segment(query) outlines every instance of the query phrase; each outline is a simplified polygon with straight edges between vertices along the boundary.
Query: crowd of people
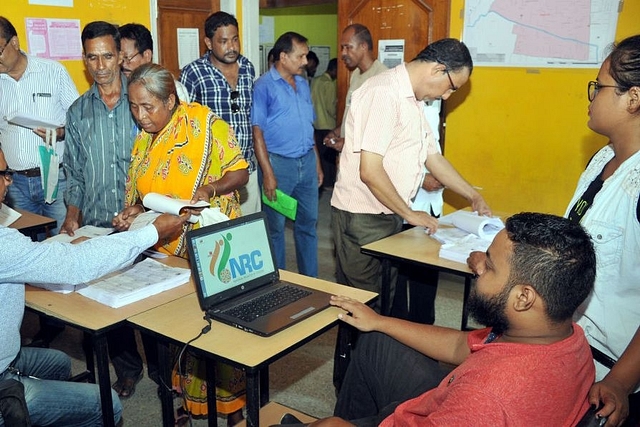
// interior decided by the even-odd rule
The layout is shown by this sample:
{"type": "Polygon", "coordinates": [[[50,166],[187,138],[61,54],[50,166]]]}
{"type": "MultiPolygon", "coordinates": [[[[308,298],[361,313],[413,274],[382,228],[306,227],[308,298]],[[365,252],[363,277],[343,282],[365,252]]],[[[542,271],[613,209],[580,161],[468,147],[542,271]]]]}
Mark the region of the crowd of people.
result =
{"type": "MultiPolygon", "coordinates": [[[[390,69],[375,58],[371,33],[363,24],[350,24],[340,35],[340,57],[351,74],[342,121],[336,117],[337,58],[330,61],[325,72],[314,78],[319,61],[304,35],[290,31],[279,36],[270,54],[274,63],[259,78],[252,63],[240,53],[239,24],[233,15],[217,11],[204,22],[206,53],[183,68],[178,79],[153,60],[153,42],[148,28],[134,23],[118,27],[100,20],[86,24],[81,33],[83,60],[93,84],[82,96],[61,64],[24,53],[12,22],[0,16],[0,118],[19,113],[66,124],[54,130],[31,130],[0,121],[0,202],[56,219],[58,227],[48,232],[72,235],[82,226],[114,227],[119,233],[75,244],[40,244],[2,225],[0,239],[13,249],[0,258],[0,297],[7,307],[0,316],[0,378],[20,381],[33,425],[96,425],[101,422],[100,398],[97,386],[70,382],[70,358],[47,346],[61,326],[43,324],[37,345],[21,347],[20,327],[24,311],[24,283],[75,283],[90,280],[129,264],[146,248],[187,259],[184,236],[194,225],[186,221],[197,209],[178,216],[164,214],[144,228],[129,232],[132,221],[145,210],[141,199],[151,191],[194,202],[207,201],[231,219],[264,210],[279,269],[286,269],[285,217],[260,201],[276,199],[278,189],[299,201],[293,231],[298,272],[316,278],[318,274],[318,189],[331,188],[331,224],[338,283],[380,292],[381,262],[360,252],[361,246],[400,232],[406,226],[420,226],[432,233],[437,230],[444,186],[464,197],[478,214],[491,215],[489,204],[440,152],[437,128],[440,104],[470,80],[474,64],[465,43],[449,37],[429,44],[413,59],[390,69]],[[54,138],[56,154],[44,159],[38,147],[54,138]],[[53,164],[52,189],[43,189],[44,173],[53,164]],[[419,192],[437,194],[440,202],[421,202],[419,192]]],[[[592,404],[610,427],[637,423],[640,404],[640,188],[640,34],[616,43],[601,67],[596,80],[588,83],[589,129],[610,139],[590,160],[563,217],[528,212],[511,216],[486,253],[473,252],[468,262],[477,277],[468,302],[472,316],[487,328],[468,332],[434,326],[388,316],[376,302],[369,306],[335,295],[331,303],[345,310],[340,318],[346,325],[337,338],[333,379],[338,397],[334,416],[313,425],[478,425],[575,425],[592,404]],[[604,354],[612,363],[594,362],[589,346],[604,354]]],[[[115,422],[121,422],[121,399],[132,396],[144,372],[133,329],[123,327],[108,333],[109,354],[117,375],[112,391],[115,422]]],[[[245,386],[242,371],[219,364],[215,383],[218,410],[231,426],[242,420],[245,386]]],[[[175,424],[183,425],[189,414],[207,415],[204,364],[192,355],[186,364],[190,387],[182,390],[187,400],[175,424]]],[[[155,341],[142,333],[148,376],[161,386],[155,341]]],[[[432,307],[432,293],[419,303],[432,307]]]]}

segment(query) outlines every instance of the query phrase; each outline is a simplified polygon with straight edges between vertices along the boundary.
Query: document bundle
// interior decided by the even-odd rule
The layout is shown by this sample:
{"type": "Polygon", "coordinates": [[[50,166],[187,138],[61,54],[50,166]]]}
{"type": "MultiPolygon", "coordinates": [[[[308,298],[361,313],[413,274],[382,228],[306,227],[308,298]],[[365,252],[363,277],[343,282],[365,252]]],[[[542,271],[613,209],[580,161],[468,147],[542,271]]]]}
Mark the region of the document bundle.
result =
{"type": "Polygon", "coordinates": [[[431,236],[442,243],[439,254],[441,258],[447,259],[461,263],[465,263],[471,252],[476,251],[486,251],[489,246],[498,232],[504,228],[504,224],[500,218],[483,216],[479,215],[475,212],[460,210],[445,216],[440,219],[440,225],[445,225],[445,227],[439,227],[437,232],[431,236]]]}

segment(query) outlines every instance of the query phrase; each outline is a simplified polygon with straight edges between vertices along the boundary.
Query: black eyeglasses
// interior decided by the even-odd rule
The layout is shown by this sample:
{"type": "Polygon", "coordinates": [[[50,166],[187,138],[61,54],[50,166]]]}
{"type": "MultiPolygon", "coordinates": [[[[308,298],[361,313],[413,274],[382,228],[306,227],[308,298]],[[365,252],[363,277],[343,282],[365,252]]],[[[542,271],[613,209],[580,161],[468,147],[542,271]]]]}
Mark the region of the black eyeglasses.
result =
{"type": "Polygon", "coordinates": [[[123,56],[123,60],[127,63],[129,63],[137,56],[141,54],[142,53],[138,52],[137,53],[129,57],[123,56]]]}
{"type": "Polygon", "coordinates": [[[13,180],[13,176],[15,172],[15,171],[10,169],[6,169],[4,170],[0,170],[0,176],[4,177],[7,181],[11,181],[13,180]]]}
{"type": "Polygon", "coordinates": [[[455,85],[451,77],[450,73],[449,68],[444,62],[437,60],[436,61],[437,63],[442,65],[446,68],[443,70],[446,74],[450,83],[450,89],[453,93],[454,92],[458,90],[458,86],[455,85]]]}
{"type": "Polygon", "coordinates": [[[240,111],[240,107],[237,101],[238,100],[240,95],[239,91],[235,90],[235,91],[230,92],[231,106],[232,113],[236,113],[236,112],[240,111]]]}
{"type": "Polygon", "coordinates": [[[604,85],[600,84],[596,81],[589,81],[588,84],[588,99],[590,103],[594,100],[601,88],[616,88],[620,90],[625,91],[629,89],[616,85],[604,85]]]}

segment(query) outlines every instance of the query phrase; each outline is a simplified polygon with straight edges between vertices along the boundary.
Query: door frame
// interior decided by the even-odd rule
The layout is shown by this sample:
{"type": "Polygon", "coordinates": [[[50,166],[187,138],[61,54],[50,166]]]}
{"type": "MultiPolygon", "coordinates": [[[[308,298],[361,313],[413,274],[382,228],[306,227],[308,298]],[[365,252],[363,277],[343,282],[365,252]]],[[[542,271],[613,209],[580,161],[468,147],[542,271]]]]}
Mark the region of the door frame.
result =
{"type": "MultiPolygon", "coordinates": [[[[252,0],[241,0],[241,16],[239,20],[239,25],[241,29],[242,54],[250,60],[255,65],[260,63],[259,48],[259,2],[252,0]]],[[[153,62],[158,63],[159,56],[158,33],[158,11],[157,0],[149,0],[150,4],[150,29],[153,40],[153,50],[154,48],[153,62]]],[[[237,0],[220,0],[220,9],[237,17],[238,17],[237,0]]]]}

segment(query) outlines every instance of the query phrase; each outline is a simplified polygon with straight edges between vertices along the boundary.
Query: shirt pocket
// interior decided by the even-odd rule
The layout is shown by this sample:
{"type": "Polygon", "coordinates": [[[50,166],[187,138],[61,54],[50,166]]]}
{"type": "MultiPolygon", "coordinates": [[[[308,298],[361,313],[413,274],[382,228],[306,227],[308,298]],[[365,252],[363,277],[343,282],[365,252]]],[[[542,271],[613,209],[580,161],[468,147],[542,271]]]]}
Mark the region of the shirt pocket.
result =
{"type": "Polygon", "coordinates": [[[597,271],[598,275],[605,274],[604,268],[619,264],[621,260],[624,240],[624,232],[623,228],[611,225],[598,221],[592,221],[589,228],[596,252],[597,258],[597,271]]]}

